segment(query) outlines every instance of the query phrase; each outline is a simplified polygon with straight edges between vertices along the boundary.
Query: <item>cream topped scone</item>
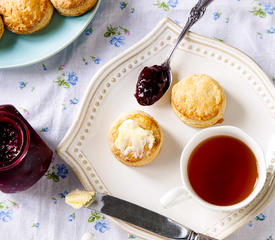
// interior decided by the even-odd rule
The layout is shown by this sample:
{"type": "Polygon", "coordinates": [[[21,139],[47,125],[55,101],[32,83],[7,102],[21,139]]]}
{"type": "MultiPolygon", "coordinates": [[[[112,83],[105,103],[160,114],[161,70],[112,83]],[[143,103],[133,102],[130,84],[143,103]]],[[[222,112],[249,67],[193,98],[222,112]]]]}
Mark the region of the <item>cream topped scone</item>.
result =
{"type": "Polygon", "coordinates": [[[142,166],[148,164],[155,159],[159,152],[161,148],[162,142],[162,132],[160,127],[156,121],[149,115],[142,111],[135,111],[130,113],[121,115],[112,125],[109,132],[109,142],[110,148],[113,154],[118,160],[127,165],[132,166],[142,166]]]}
{"type": "Polygon", "coordinates": [[[66,195],[65,200],[66,203],[76,209],[80,209],[82,207],[86,207],[90,205],[94,200],[95,193],[90,191],[86,191],[77,189],[73,191],[66,195]]]}
{"type": "Polygon", "coordinates": [[[148,145],[148,149],[151,150],[155,141],[155,139],[152,130],[150,130],[144,129],[139,126],[137,122],[131,119],[128,119],[123,122],[118,129],[118,136],[116,140],[115,141],[115,146],[120,150],[122,154],[126,156],[132,153],[133,157],[138,158],[142,158],[144,153],[144,148],[146,144],[148,145]]]}

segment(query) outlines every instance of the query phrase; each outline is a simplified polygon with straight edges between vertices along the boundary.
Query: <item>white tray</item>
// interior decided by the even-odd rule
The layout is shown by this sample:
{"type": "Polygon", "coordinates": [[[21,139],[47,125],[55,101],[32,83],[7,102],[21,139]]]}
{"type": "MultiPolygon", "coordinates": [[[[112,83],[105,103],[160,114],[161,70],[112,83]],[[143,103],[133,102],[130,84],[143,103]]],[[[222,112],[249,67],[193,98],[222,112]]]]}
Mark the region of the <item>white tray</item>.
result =
{"type": "MultiPolygon", "coordinates": [[[[169,19],[164,19],[150,34],[134,46],[105,65],[92,79],[80,111],[74,123],[58,148],[58,154],[71,166],[86,189],[109,193],[116,196],[143,206],[169,217],[194,230],[219,239],[225,238],[262,211],[274,197],[275,143],[270,150],[270,155],[267,159],[268,172],[265,187],[258,197],[248,207],[232,212],[221,212],[209,210],[199,205],[191,199],[168,210],[163,209],[159,203],[159,198],[168,190],[175,186],[180,185],[179,162],[181,152],[185,144],[199,129],[190,127],[182,123],[174,114],[170,105],[170,90],[161,100],[151,107],[143,107],[137,104],[136,100],[133,96],[138,75],[144,66],[149,66],[162,63],[165,59],[182,28],[169,19]],[[119,114],[137,109],[141,109],[152,115],[159,122],[163,129],[164,135],[163,147],[157,159],[145,167],[133,168],[124,165],[114,158],[109,149],[107,138],[109,127],[119,114]]],[[[178,48],[172,60],[173,82],[174,83],[191,73],[205,73],[217,80],[225,90],[228,99],[223,125],[231,125],[238,126],[258,141],[266,154],[273,132],[275,134],[275,93],[273,85],[266,75],[256,63],[238,50],[218,41],[190,32],[178,48]]],[[[157,236],[124,222],[112,219],[124,229],[144,239],[162,239],[157,236]]]]}

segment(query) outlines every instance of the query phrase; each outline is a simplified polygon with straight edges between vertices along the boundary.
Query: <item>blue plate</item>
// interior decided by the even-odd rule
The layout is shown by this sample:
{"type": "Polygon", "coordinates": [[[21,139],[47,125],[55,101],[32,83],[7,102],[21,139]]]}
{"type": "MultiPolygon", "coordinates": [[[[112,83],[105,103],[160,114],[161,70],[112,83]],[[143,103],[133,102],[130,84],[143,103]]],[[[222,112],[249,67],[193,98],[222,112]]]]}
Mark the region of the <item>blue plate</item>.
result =
{"type": "Polygon", "coordinates": [[[36,63],[46,59],[47,58],[54,55],[66,47],[76,39],[84,30],[93,18],[100,5],[101,0],[98,0],[96,6],[90,11],[84,15],[77,17],[67,17],[61,16],[55,12],[49,25],[44,29],[32,35],[18,35],[6,30],[3,36],[0,40],[0,69],[14,68],[28,65],[36,63]]]}

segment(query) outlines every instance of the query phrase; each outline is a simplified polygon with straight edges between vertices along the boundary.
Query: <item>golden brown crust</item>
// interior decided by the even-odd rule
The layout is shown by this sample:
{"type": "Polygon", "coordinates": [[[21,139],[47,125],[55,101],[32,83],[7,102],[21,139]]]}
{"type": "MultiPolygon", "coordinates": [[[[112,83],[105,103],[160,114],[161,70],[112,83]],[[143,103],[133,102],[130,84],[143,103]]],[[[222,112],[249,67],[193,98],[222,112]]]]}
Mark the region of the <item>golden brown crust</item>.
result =
{"type": "Polygon", "coordinates": [[[19,0],[21,1],[13,0],[0,0],[0,9],[6,28],[15,33],[20,34],[30,34],[40,30],[47,26],[51,19],[53,14],[53,6],[49,0],[19,0]]]}
{"type": "Polygon", "coordinates": [[[212,125],[218,122],[223,116],[225,110],[226,102],[226,97],[224,91],[216,81],[210,77],[204,74],[192,74],[174,85],[172,89],[171,100],[172,107],[176,115],[184,122],[189,125],[196,127],[207,127],[212,125]]]}
{"type": "Polygon", "coordinates": [[[97,0],[51,0],[52,3],[56,9],[61,15],[68,16],[78,16],[83,14],[90,10],[95,4],[96,4],[97,0]]]}
{"type": "Polygon", "coordinates": [[[85,4],[86,0],[51,0],[53,4],[59,8],[70,9],[78,7],[85,4]]]}
{"type": "Polygon", "coordinates": [[[4,32],[4,26],[1,16],[0,17],[0,40],[4,32]]]}
{"type": "Polygon", "coordinates": [[[112,125],[109,131],[109,144],[111,151],[116,158],[120,161],[126,165],[131,166],[143,166],[148,164],[156,158],[160,151],[163,139],[161,127],[159,125],[156,120],[155,120],[148,114],[142,111],[134,111],[127,114],[121,115],[112,125]],[[118,129],[123,122],[129,119],[134,120],[140,127],[144,129],[151,130],[155,139],[152,149],[149,149],[146,144],[144,148],[144,153],[142,158],[136,158],[130,153],[126,156],[116,147],[115,142],[118,136],[118,129]]]}

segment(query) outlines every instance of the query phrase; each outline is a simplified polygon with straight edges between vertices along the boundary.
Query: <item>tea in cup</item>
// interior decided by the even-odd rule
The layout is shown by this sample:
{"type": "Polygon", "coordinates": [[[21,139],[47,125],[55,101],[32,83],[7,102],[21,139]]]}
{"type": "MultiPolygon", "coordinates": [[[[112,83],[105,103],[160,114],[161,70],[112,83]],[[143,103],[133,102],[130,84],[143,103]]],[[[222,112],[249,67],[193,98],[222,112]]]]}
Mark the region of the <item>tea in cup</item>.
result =
{"type": "Polygon", "coordinates": [[[213,127],[202,130],[195,135],[188,143],[185,147],[181,155],[180,166],[182,186],[174,188],[162,197],[160,201],[164,207],[191,197],[204,206],[210,208],[217,210],[234,210],[243,207],[251,202],[261,190],[264,184],[266,177],[266,169],[264,156],[259,144],[239,128],[230,126],[221,126],[219,127],[213,127]]]}

